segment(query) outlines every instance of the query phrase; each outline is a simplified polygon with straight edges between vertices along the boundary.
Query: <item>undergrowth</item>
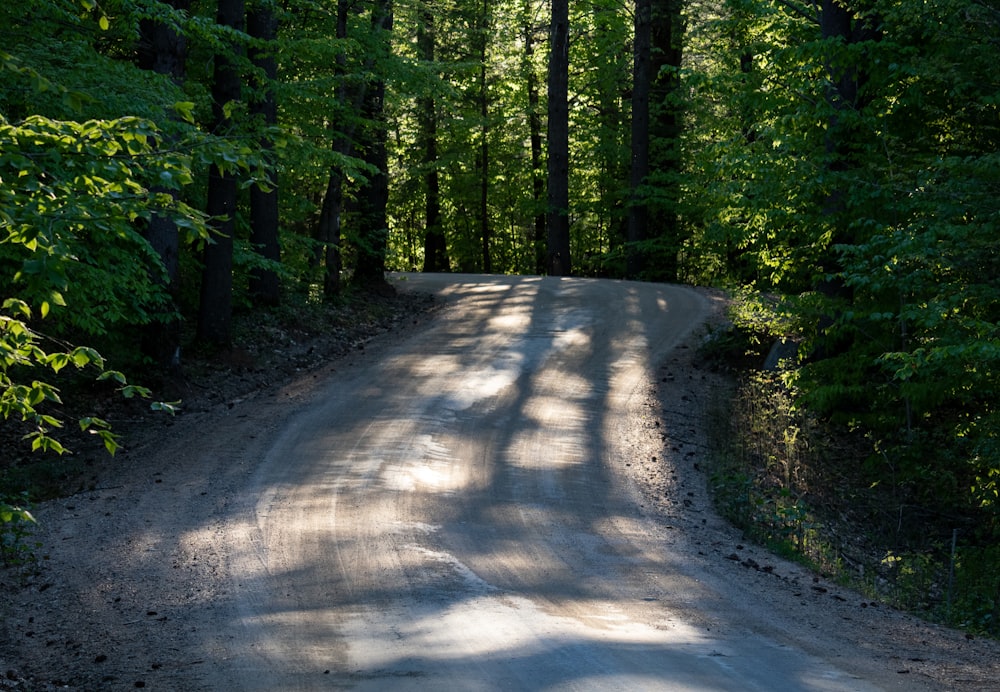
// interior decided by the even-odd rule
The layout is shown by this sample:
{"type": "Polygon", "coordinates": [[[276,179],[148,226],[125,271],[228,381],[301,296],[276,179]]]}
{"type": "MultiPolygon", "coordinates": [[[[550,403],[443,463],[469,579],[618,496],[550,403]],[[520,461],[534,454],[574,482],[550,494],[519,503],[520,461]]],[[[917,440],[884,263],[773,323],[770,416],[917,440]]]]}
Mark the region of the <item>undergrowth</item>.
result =
{"type": "Polygon", "coordinates": [[[981,635],[1000,636],[1000,545],[991,531],[976,524],[975,517],[958,511],[945,511],[919,499],[903,481],[894,482],[890,459],[880,457],[866,434],[824,421],[795,405],[796,393],[785,370],[759,370],[766,356],[766,338],[734,330],[709,341],[704,357],[717,363],[725,360],[734,370],[733,390],[717,398],[710,420],[716,421],[709,481],[718,510],[751,539],[870,597],[929,619],[981,635]]]}
{"type": "Polygon", "coordinates": [[[27,508],[27,495],[23,494],[17,497],[0,497],[0,565],[22,571],[27,570],[37,562],[36,550],[39,545],[31,540],[35,521],[27,508]]]}

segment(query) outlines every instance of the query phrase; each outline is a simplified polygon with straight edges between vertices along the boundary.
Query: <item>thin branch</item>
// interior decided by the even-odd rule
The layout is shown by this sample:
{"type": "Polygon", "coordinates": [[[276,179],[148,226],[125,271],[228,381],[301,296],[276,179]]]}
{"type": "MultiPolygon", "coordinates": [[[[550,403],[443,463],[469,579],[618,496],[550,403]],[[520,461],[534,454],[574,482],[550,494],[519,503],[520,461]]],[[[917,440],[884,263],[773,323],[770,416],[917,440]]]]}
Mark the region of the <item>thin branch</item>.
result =
{"type": "Polygon", "coordinates": [[[811,14],[807,9],[789,0],[774,0],[779,4],[783,6],[794,14],[819,26],[820,20],[817,9],[814,2],[814,9],[816,13],[811,14]]]}

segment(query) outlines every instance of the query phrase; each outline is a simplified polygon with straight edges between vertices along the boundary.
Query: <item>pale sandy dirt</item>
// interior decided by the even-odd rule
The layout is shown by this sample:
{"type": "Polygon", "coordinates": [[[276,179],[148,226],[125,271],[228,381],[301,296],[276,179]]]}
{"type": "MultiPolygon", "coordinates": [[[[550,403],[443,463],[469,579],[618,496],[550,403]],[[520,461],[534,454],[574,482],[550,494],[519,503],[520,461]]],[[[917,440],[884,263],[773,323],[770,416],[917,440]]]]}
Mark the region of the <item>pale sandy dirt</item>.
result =
{"type": "MultiPolygon", "coordinates": [[[[558,438],[542,436],[564,424],[544,416],[562,399],[582,410],[589,393],[574,378],[575,354],[603,334],[602,306],[585,297],[558,322],[528,333],[514,359],[502,335],[522,328],[524,302],[565,299],[564,287],[545,283],[531,297],[487,307],[473,290],[454,290],[432,320],[415,315],[346,356],[266,388],[201,406],[169,423],[152,425],[116,460],[94,465],[94,488],[38,507],[41,570],[22,587],[8,581],[0,591],[0,689],[46,690],[395,689],[818,689],[1000,690],[1000,647],[880,607],[745,543],[711,508],[703,473],[709,403],[724,387],[719,375],[697,368],[698,322],[721,320],[722,298],[710,291],[663,292],[663,302],[688,304],[679,338],[653,351],[656,363],[638,363],[642,377],[619,384],[617,365],[609,370],[601,400],[622,400],[628,414],[607,423],[599,442],[588,442],[587,419],[558,438]],[[555,446],[594,452],[594,468],[526,469],[555,446]],[[468,368],[463,389],[422,391],[419,386],[445,387],[435,377],[453,360],[468,368]],[[420,381],[410,387],[386,378],[403,358],[420,381]],[[441,351],[443,334],[452,348],[427,372],[411,365],[441,351]],[[535,422],[530,430],[506,421],[514,410],[535,422]],[[396,389],[433,403],[391,402],[396,389]],[[482,338],[483,308],[496,328],[486,343],[482,338]],[[559,366],[540,381],[551,360],[559,366]]],[[[506,292],[515,280],[455,277],[469,287],[499,282],[506,292]]],[[[399,286],[439,291],[444,284],[413,279],[399,286]]],[[[604,348],[617,353],[622,335],[605,334],[604,348]]]]}

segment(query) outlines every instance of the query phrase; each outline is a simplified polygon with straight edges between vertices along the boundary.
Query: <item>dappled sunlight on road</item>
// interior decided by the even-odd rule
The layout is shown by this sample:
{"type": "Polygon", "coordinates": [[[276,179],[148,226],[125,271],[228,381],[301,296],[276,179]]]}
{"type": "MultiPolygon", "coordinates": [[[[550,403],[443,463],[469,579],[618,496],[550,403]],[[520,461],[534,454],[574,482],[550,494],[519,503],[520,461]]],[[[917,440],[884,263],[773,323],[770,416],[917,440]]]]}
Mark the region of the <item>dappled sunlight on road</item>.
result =
{"type": "Polygon", "coordinates": [[[567,646],[579,649],[581,654],[575,663],[583,674],[593,667],[595,650],[587,652],[591,645],[600,644],[664,646],[683,645],[695,648],[700,644],[709,651],[713,641],[683,626],[655,627],[635,623],[617,610],[614,604],[599,602],[583,602],[579,605],[595,614],[593,619],[602,621],[600,626],[588,628],[583,634],[576,620],[551,615],[538,608],[531,600],[514,595],[487,592],[475,595],[441,609],[431,609],[414,605],[411,611],[413,618],[401,622],[395,613],[367,613],[350,619],[345,628],[346,636],[356,643],[356,665],[362,670],[381,670],[408,660],[408,666],[429,667],[440,661],[459,660],[475,660],[482,666],[519,658],[545,656],[567,646]]]}
{"type": "MultiPolygon", "coordinates": [[[[657,362],[695,323],[700,300],[681,289],[599,281],[505,277],[409,276],[407,287],[435,291],[448,303],[435,325],[361,372],[341,377],[317,406],[277,441],[262,469],[253,522],[238,531],[244,549],[234,561],[236,578],[248,591],[239,622],[251,638],[253,657],[243,659],[241,684],[257,690],[281,686],[310,670],[329,672],[327,682],[364,689],[557,689],[566,688],[729,689],[755,675],[749,653],[767,646],[794,681],[809,666],[768,644],[734,648],[685,615],[694,602],[713,598],[705,586],[680,574],[669,550],[638,511],[621,473],[631,450],[626,435],[642,416],[643,387],[657,362]]],[[[302,690],[322,686],[318,680],[291,685],[302,690]]]]}

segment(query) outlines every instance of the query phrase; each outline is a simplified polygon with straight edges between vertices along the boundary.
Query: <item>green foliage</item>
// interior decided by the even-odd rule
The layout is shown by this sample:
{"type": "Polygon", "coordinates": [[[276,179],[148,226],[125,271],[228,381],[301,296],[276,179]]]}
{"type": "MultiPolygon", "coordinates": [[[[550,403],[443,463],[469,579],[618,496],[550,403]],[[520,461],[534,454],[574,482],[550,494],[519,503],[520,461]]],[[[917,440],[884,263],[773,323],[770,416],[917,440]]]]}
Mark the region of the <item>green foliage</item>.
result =
{"type": "Polygon", "coordinates": [[[1000,296],[995,248],[996,203],[1000,187],[997,58],[998,15],[988,3],[935,0],[918,5],[876,1],[863,13],[854,8],[852,36],[823,37],[815,6],[749,0],[731,0],[706,11],[692,29],[686,78],[694,90],[685,145],[688,169],[698,174],[686,182],[685,215],[697,228],[685,252],[691,277],[787,294],[763,321],[774,336],[795,336],[804,364],[787,376],[798,394],[795,404],[868,437],[870,481],[892,484],[902,499],[932,512],[959,512],[985,531],[1000,534],[996,479],[1000,474],[998,397],[1000,296]]]}
{"type": "Polygon", "coordinates": [[[858,451],[864,447],[864,436],[848,434],[794,404],[796,391],[789,389],[778,375],[761,373],[743,378],[713,412],[719,426],[710,436],[713,441],[709,482],[718,509],[750,538],[789,558],[801,561],[874,598],[972,632],[996,636],[1000,633],[1000,580],[996,567],[1000,562],[995,536],[987,526],[977,527],[952,513],[949,518],[968,527],[955,532],[955,549],[949,541],[951,530],[942,531],[926,510],[913,505],[896,469],[864,470],[858,463],[858,451]]]}
{"type": "Polygon", "coordinates": [[[777,373],[758,373],[740,382],[729,404],[720,406],[716,413],[725,429],[713,436],[717,443],[713,456],[710,483],[716,503],[722,513],[751,538],[789,557],[802,560],[823,569],[833,569],[838,558],[811,503],[810,494],[815,473],[812,447],[818,440],[817,423],[808,413],[793,407],[794,392],[787,389],[777,373]]]}
{"type": "Polygon", "coordinates": [[[143,324],[150,321],[157,310],[167,309],[162,291],[162,264],[138,230],[140,221],[147,221],[152,213],[174,215],[194,233],[205,235],[203,215],[167,194],[149,192],[152,184],[164,189],[177,189],[191,181],[189,157],[174,153],[157,156],[158,132],[150,122],[128,117],[110,121],[57,121],[35,115],[16,125],[0,118],[0,234],[0,264],[12,279],[21,300],[38,308],[44,318],[54,304],[87,307],[66,312],[64,324],[91,334],[100,334],[119,323],[143,324]]]}
{"type": "Polygon", "coordinates": [[[0,564],[7,568],[25,569],[34,563],[36,558],[34,551],[38,544],[29,541],[36,520],[26,508],[26,497],[22,496],[18,498],[8,498],[0,497],[0,564]]]}
{"type": "MultiPolygon", "coordinates": [[[[171,218],[189,243],[208,240],[207,217],[183,198],[209,163],[249,169],[255,160],[247,147],[206,136],[184,118],[193,107],[167,78],[140,70],[121,57],[139,18],[152,16],[132,6],[35,2],[30,16],[8,4],[0,13],[4,51],[0,52],[0,243],[0,269],[7,278],[0,308],[0,417],[25,431],[24,440],[32,451],[62,455],[68,451],[60,439],[65,375],[71,370],[117,391],[122,397],[149,397],[149,390],[132,384],[91,346],[72,346],[69,340],[108,341],[109,336],[177,315],[167,291],[164,264],[142,234],[152,216],[171,218]]],[[[0,518],[6,549],[19,550],[23,527],[30,518],[22,503],[0,504],[0,518]]],[[[111,454],[119,444],[106,419],[83,415],[77,422],[81,430],[96,436],[111,454]]],[[[159,403],[154,408],[171,412],[176,405],[159,403]]]]}
{"type": "MultiPolygon", "coordinates": [[[[146,397],[150,394],[146,389],[129,384],[120,372],[107,369],[103,357],[91,348],[78,347],[67,350],[45,351],[42,347],[44,339],[38,332],[29,327],[25,320],[32,318],[31,309],[22,301],[8,298],[3,307],[4,314],[0,314],[0,415],[5,419],[15,418],[29,425],[31,430],[25,437],[31,444],[32,451],[54,452],[61,455],[67,451],[51,432],[63,426],[63,421],[56,416],[46,412],[50,404],[62,404],[57,388],[41,379],[31,379],[32,374],[45,378],[47,370],[54,376],[69,365],[78,370],[89,369],[96,373],[96,381],[111,381],[123,396],[130,398],[134,396],[146,397]]],[[[118,443],[107,422],[97,417],[85,417],[79,420],[80,428],[101,438],[109,453],[114,454],[118,443]]]]}

